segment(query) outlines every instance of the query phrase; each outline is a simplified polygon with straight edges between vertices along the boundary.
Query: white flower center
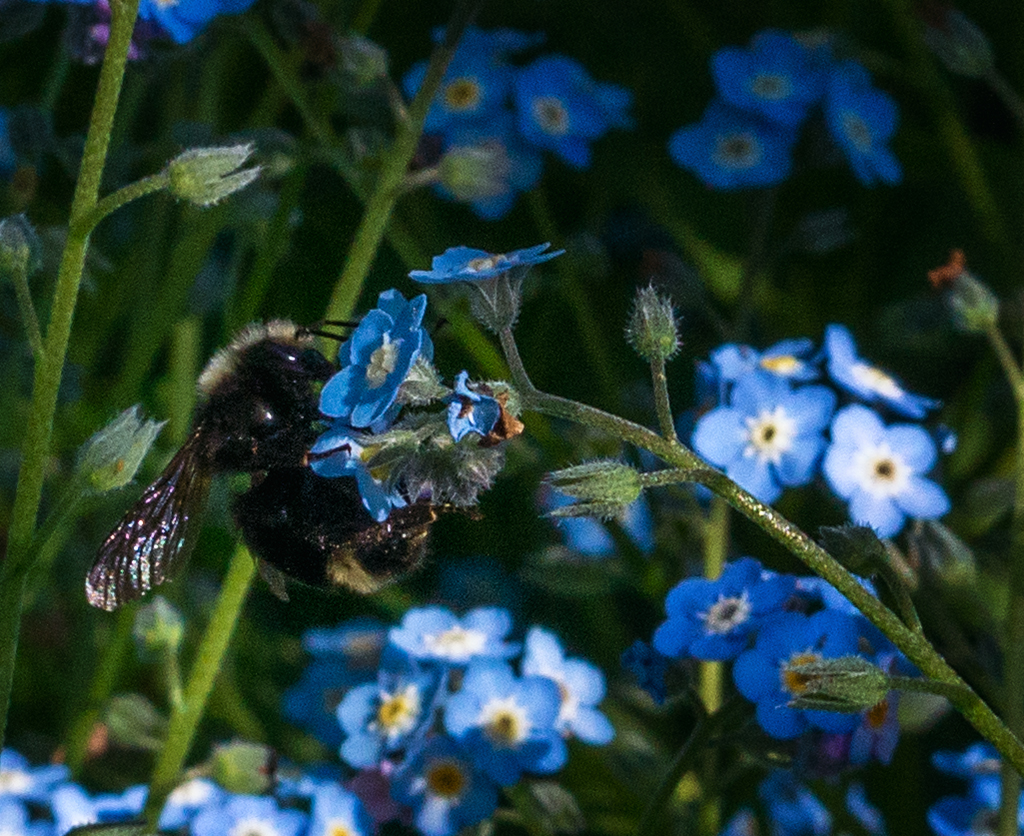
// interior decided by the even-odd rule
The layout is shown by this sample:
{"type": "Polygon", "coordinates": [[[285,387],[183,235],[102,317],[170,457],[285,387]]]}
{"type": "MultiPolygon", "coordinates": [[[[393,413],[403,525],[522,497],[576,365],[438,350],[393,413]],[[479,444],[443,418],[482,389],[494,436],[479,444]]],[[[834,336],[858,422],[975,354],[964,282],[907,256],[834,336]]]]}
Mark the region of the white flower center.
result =
{"type": "Polygon", "coordinates": [[[911,470],[900,456],[892,451],[888,443],[883,441],[879,444],[858,449],[853,458],[852,466],[859,485],[865,491],[877,498],[885,498],[898,495],[906,490],[911,474],[911,470]]]}
{"type": "Polygon", "coordinates": [[[522,742],[528,735],[531,729],[531,725],[524,707],[517,703],[513,695],[502,698],[493,698],[485,704],[478,718],[478,723],[483,729],[487,736],[496,747],[513,748],[522,742]]]}
{"type": "Polygon", "coordinates": [[[376,718],[370,725],[371,730],[378,731],[392,741],[411,731],[420,717],[421,709],[420,691],[415,684],[409,684],[405,688],[394,693],[381,692],[376,718]]]}
{"type": "Polygon", "coordinates": [[[0,770],[0,794],[14,794],[24,792],[31,788],[32,784],[31,776],[26,772],[18,770],[0,770]]]}
{"type": "Polygon", "coordinates": [[[480,631],[468,630],[460,626],[455,626],[441,633],[424,635],[423,639],[424,645],[433,655],[455,661],[465,661],[482,650],[485,646],[487,638],[486,634],[480,631]]]}
{"type": "Polygon", "coordinates": [[[271,822],[264,819],[253,817],[239,819],[229,830],[227,836],[278,836],[278,832],[271,822]]]}
{"type": "Polygon", "coordinates": [[[870,153],[872,148],[873,140],[871,132],[865,120],[857,114],[851,111],[844,111],[840,118],[843,132],[857,151],[864,154],[870,153]]]}
{"type": "Polygon", "coordinates": [[[752,78],[749,90],[759,98],[770,101],[779,101],[787,98],[792,95],[793,89],[791,79],[786,75],[771,73],[762,73],[752,78]]]}
{"type": "Polygon", "coordinates": [[[449,111],[462,112],[475,109],[482,98],[480,85],[476,79],[471,77],[460,77],[447,84],[444,91],[444,104],[449,111]]]}
{"type": "Polygon", "coordinates": [[[704,621],[706,633],[714,635],[727,635],[737,627],[745,623],[750,617],[752,607],[750,603],[748,591],[744,590],[740,596],[727,597],[721,594],[717,601],[704,613],[700,613],[699,617],[704,621]]]}
{"type": "Polygon", "coordinates": [[[212,787],[208,782],[198,779],[192,779],[174,789],[168,798],[168,803],[183,806],[197,806],[206,801],[212,795],[212,787]]]}
{"type": "Polygon", "coordinates": [[[751,132],[729,134],[717,137],[712,157],[713,161],[718,165],[724,168],[742,170],[754,168],[760,163],[762,156],[762,151],[760,143],[755,135],[751,132]]]}
{"type": "Polygon", "coordinates": [[[894,379],[879,369],[866,363],[858,362],[853,365],[850,371],[857,383],[865,388],[870,390],[885,398],[892,399],[897,399],[905,395],[904,391],[894,379]]]}
{"type": "Polygon", "coordinates": [[[393,373],[396,367],[398,352],[401,342],[391,342],[390,334],[384,333],[382,337],[382,343],[372,354],[366,368],[365,378],[370,389],[374,389],[384,384],[388,376],[393,373]]]}
{"type": "Polygon", "coordinates": [[[535,121],[544,132],[554,136],[562,136],[568,133],[570,125],[569,114],[562,101],[555,97],[548,96],[535,98],[532,104],[532,110],[535,121]]]}
{"type": "Polygon", "coordinates": [[[747,417],[745,421],[748,430],[747,444],[742,455],[749,457],[754,456],[777,466],[782,456],[791,450],[798,425],[782,406],[777,406],[770,412],[764,409],[755,417],[747,417]]]}

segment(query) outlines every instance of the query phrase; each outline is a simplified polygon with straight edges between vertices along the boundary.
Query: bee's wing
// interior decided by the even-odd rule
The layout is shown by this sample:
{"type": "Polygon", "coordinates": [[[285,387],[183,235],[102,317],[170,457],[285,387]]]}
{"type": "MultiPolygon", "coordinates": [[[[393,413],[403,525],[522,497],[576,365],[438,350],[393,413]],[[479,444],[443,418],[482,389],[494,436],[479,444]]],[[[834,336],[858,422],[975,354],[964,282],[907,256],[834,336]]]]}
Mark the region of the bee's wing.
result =
{"type": "Polygon", "coordinates": [[[196,438],[194,435],[176,454],[162,473],[145,491],[142,496],[129,510],[100,547],[96,560],[86,578],[86,596],[91,605],[110,611],[129,601],[138,599],[152,587],[173,576],[186,561],[199,531],[199,519],[205,506],[210,484],[210,470],[204,466],[196,450],[196,438]]]}

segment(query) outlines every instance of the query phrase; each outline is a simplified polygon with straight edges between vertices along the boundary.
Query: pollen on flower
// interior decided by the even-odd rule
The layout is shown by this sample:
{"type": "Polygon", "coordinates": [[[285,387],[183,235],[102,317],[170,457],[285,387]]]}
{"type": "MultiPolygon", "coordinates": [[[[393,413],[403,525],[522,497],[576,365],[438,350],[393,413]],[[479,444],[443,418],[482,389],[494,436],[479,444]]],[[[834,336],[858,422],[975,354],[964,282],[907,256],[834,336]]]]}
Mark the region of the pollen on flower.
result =
{"type": "Polygon", "coordinates": [[[340,820],[332,820],[326,823],[324,831],[327,836],[358,836],[345,821],[340,820]]]}
{"type": "Polygon", "coordinates": [[[401,341],[397,342],[392,342],[389,335],[385,333],[381,345],[372,354],[366,369],[366,380],[369,388],[376,388],[384,384],[388,377],[395,370],[401,341]]]}
{"type": "Polygon", "coordinates": [[[450,759],[438,759],[431,762],[425,772],[425,780],[430,793],[441,798],[456,799],[462,795],[468,782],[462,766],[458,761],[450,759]]]}
{"type": "Polygon", "coordinates": [[[471,77],[461,77],[447,84],[444,91],[444,102],[449,110],[458,112],[471,110],[477,107],[481,99],[481,89],[477,80],[471,77]]]}
{"type": "Polygon", "coordinates": [[[805,692],[811,680],[810,676],[793,669],[801,666],[820,661],[822,657],[818,653],[808,652],[795,653],[780,669],[780,681],[782,690],[795,696],[805,692]]]}
{"type": "Polygon", "coordinates": [[[472,259],[466,263],[465,270],[472,273],[487,271],[495,269],[506,257],[504,254],[495,254],[489,256],[472,259]]]}
{"type": "Polygon", "coordinates": [[[747,444],[743,455],[757,457],[777,465],[783,455],[791,450],[796,433],[796,421],[781,407],[777,407],[770,412],[765,409],[756,416],[747,417],[745,421],[748,429],[747,444]]]}
{"type": "Polygon", "coordinates": [[[755,135],[749,131],[724,135],[717,138],[712,156],[715,163],[723,168],[742,170],[754,168],[760,163],[762,156],[761,147],[755,135]]]}
{"type": "Polygon", "coordinates": [[[534,118],[538,125],[547,133],[554,136],[562,136],[568,133],[570,126],[569,114],[563,103],[556,97],[537,97],[533,102],[532,109],[534,118]]]}
{"type": "Polygon", "coordinates": [[[750,619],[752,609],[748,593],[745,589],[740,596],[720,596],[716,602],[704,613],[699,616],[704,622],[707,633],[715,635],[724,635],[730,633],[750,619]]]}
{"type": "Polygon", "coordinates": [[[865,721],[867,726],[873,730],[878,730],[884,727],[889,714],[890,704],[887,699],[883,699],[865,713],[865,721]]]}
{"type": "Polygon", "coordinates": [[[414,726],[420,714],[421,708],[419,691],[415,685],[410,684],[403,690],[393,694],[382,694],[376,717],[377,725],[390,737],[398,737],[410,731],[414,726]]]}
{"type": "Polygon", "coordinates": [[[793,91],[792,81],[785,75],[773,73],[762,73],[755,76],[751,81],[749,88],[751,93],[760,98],[771,101],[777,101],[785,99],[792,95],[793,91]]]}
{"type": "Polygon", "coordinates": [[[803,363],[792,355],[776,355],[778,356],[765,357],[761,358],[759,365],[763,368],[782,376],[788,376],[793,374],[803,367],[803,363]]]}

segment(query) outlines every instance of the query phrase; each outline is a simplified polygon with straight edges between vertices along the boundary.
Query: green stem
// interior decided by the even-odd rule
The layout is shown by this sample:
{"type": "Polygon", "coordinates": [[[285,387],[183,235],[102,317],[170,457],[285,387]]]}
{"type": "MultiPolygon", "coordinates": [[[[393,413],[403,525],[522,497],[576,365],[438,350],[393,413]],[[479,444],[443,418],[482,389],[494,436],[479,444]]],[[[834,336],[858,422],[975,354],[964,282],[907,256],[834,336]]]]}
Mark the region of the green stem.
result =
{"type": "Polygon", "coordinates": [[[77,231],[83,234],[90,234],[103,219],[131,201],[167,188],[169,184],[169,177],[164,171],[145,177],[121,188],[100,200],[92,208],[78,223],[77,231]]]}
{"type": "Polygon", "coordinates": [[[179,781],[183,766],[194,738],[217,674],[220,668],[255,574],[255,562],[244,546],[239,546],[234,553],[217,602],[206,629],[190,672],[181,703],[173,709],[169,723],[167,738],[158,758],[151,780],[144,816],[154,827],[166,799],[179,781]]]}
{"type": "Polygon", "coordinates": [[[1018,129],[1024,132],[1024,101],[1017,92],[1004,77],[993,67],[985,74],[984,79],[989,86],[996,94],[1015,118],[1018,124],[1018,129]]]}
{"type": "Polygon", "coordinates": [[[4,738],[19,634],[22,592],[42,491],[60,382],[89,241],[88,232],[82,232],[82,221],[97,203],[100,185],[138,7],[138,0],[111,0],[112,18],[110,36],[100,73],[99,82],[70,213],[69,229],[56,282],[42,359],[36,366],[29,416],[22,448],[22,459],[8,533],[8,546],[0,581],[0,687],[0,746],[4,738]]]}
{"type": "Polygon", "coordinates": [[[393,142],[385,156],[376,186],[366,205],[362,219],[346,258],[345,265],[332,293],[325,319],[347,319],[354,310],[399,196],[406,171],[415,152],[429,107],[440,84],[463,31],[476,12],[481,0],[460,0],[446,30],[443,42],[436,47],[431,57],[422,85],[409,108],[407,121],[399,125],[393,142]]]}
{"type": "Polygon", "coordinates": [[[986,337],[1002,368],[1016,401],[1019,410],[1024,408],[1024,373],[1021,368],[997,325],[991,324],[985,331],[986,337]]]}
{"type": "Polygon", "coordinates": [[[667,439],[675,442],[679,441],[675,428],[667,384],[667,378],[664,358],[660,357],[651,358],[650,363],[656,410],[662,435],[667,439]]]}
{"type": "Polygon", "coordinates": [[[952,704],[1020,772],[1024,775],[1024,745],[1003,723],[984,700],[968,686],[926,639],[903,623],[901,619],[861,586],[854,576],[794,524],[738,486],[722,473],[707,466],[692,452],[680,444],[670,442],[646,428],[589,406],[541,392],[534,387],[527,376],[510,328],[499,335],[524,410],[531,410],[595,428],[647,450],[675,467],[692,469],[693,481],[708,488],[805,564],[810,570],[830,583],[893,642],[928,678],[963,688],[952,704]]]}
{"type": "Polygon", "coordinates": [[[953,702],[964,696],[964,690],[961,686],[920,677],[889,676],[889,684],[892,689],[905,692],[926,693],[941,696],[953,702]]]}

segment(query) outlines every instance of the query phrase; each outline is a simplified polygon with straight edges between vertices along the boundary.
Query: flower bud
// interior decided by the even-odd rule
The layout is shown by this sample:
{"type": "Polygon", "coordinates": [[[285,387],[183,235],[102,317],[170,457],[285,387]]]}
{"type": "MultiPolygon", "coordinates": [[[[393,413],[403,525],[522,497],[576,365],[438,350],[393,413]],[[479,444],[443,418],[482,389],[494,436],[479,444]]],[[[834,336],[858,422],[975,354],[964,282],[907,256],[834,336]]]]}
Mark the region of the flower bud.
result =
{"type": "Polygon", "coordinates": [[[156,707],[140,694],[131,693],[114,696],[109,702],[104,715],[104,723],[107,727],[110,741],[123,746],[151,751],[158,751],[162,748],[167,730],[167,720],[156,707]]]}
{"type": "Polygon", "coordinates": [[[170,162],[165,170],[169,180],[169,189],[175,196],[203,207],[212,205],[253,182],[260,173],[260,166],[244,169],[239,169],[252,155],[255,146],[248,143],[240,145],[192,149],[185,151],[170,162]]]}
{"type": "Polygon", "coordinates": [[[445,398],[448,394],[448,390],[442,383],[439,375],[434,365],[421,354],[414,362],[405,378],[399,387],[396,398],[396,402],[406,406],[424,406],[445,398]]]}
{"type": "Polygon", "coordinates": [[[274,781],[274,755],[271,748],[260,744],[242,741],[234,741],[214,747],[210,762],[210,778],[229,792],[256,795],[266,793],[272,788],[274,781]]]}
{"type": "Polygon", "coordinates": [[[78,473],[86,479],[90,488],[99,494],[122,487],[132,480],[145,456],[165,423],[141,419],[137,404],[123,412],[112,422],[91,437],[81,449],[77,466],[78,473]]]}
{"type": "Polygon", "coordinates": [[[184,619],[178,610],[161,596],[156,596],[152,602],[138,609],[133,627],[133,634],[140,657],[146,660],[161,658],[168,652],[176,653],[182,641],[184,629],[184,619]]]}
{"type": "Polygon", "coordinates": [[[862,656],[851,655],[837,658],[826,658],[795,665],[786,665],[784,675],[791,684],[790,690],[798,696],[789,703],[790,708],[809,709],[848,713],[864,711],[877,705],[885,699],[891,689],[888,675],[880,668],[862,656]]]}
{"type": "Polygon", "coordinates": [[[989,41],[983,32],[970,20],[957,9],[941,9],[935,20],[926,23],[923,38],[926,44],[950,72],[973,78],[983,77],[994,68],[994,55],[989,41]]]}
{"type": "Polygon", "coordinates": [[[350,35],[341,39],[340,44],[341,70],[356,89],[368,87],[388,75],[388,58],[387,51],[369,39],[358,35],[350,35]]]}
{"type": "Polygon", "coordinates": [[[25,215],[19,214],[0,220],[0,273],[28,276],[40,266],[40,245],[38,236],[25,215]]]}
{"type": "Polygon", "coordinates": [[[887,553],[884,545],[871,527],[848,524],[839,526],[824,526],[819,529],[819,540],[822,546],[840,563],[848,570],[859,575],[870,575],[876,573],[887,561],[887,553]]]}
{"type": "Polygon", "coordinates": [[[633,309],[626,331],[627,339],[640,356],[647,360],[667,360],[681,348],[674,309],[670,299],[659,295],[652,285],[637,291],[633,309]]]}
{"type": "Polygon", "coordinates": [[[493,197],[508,190],[511,165],[507,150],[502,143],[491,141],[477,145],[453,147],[445,153],[438,166],[440,182],[457,200],[471,202],[493,197]]]}
{"type": "Polygon", "coordinates": [[[944,301],[952,313],[955,325],[965,332],[985,332],[996,325],[999,314],[999,300],[991,290],[967,270],[964,253],[957,248],[951,252],[949,262],[941,267],[929,271],[928,276],[933,287],[943,291],[944,301]]]}
{"type": "Polygon", "coordinates": [[[511,271],[492,278],[476,282],[471,285],[474,291],[470,298],[470,309],[474,317],[494,333],[499,333],[514,325],[519,313],[522,294],[522,278],[512,276],[511,271]]]}
{"type": "Polygon", "coordinates": [[[627,507],[639,497],[642,489],[639,474],[633,467],[614,460],[601,460],[582,464],[551,473],[547,480],[557,491],[580,501],[573,504],[556,507],[548,512],[549,516],[560,517],[589,516],[604,518],[616,517],[624,513],[627,507]]]}

